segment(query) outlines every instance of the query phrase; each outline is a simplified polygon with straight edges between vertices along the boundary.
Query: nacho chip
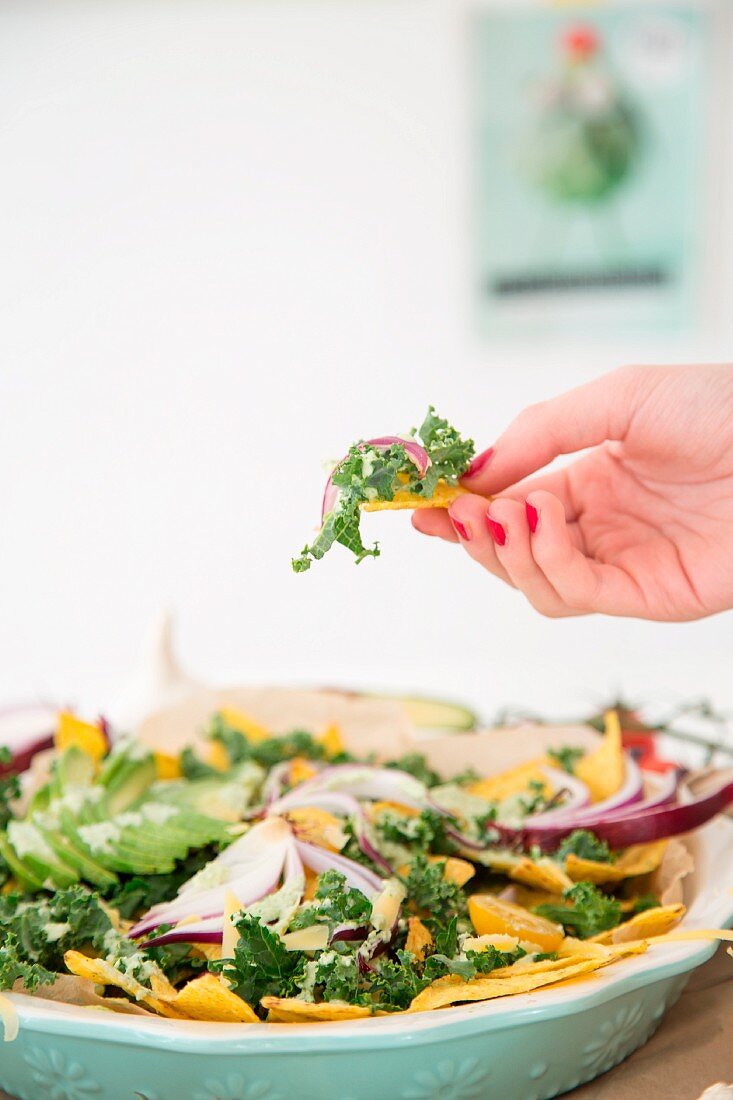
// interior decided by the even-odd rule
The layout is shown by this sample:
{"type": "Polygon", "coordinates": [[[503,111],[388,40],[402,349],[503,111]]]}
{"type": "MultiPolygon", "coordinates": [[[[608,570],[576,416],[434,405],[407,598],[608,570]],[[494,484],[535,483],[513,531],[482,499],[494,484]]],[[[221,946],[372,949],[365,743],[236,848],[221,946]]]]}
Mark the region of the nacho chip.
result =
{"type": "Polygon", "coordinates": [[[654,907],[638,914],[614,928],[598,934],[590,939],[594,942],[604,944],[616,944],[633,941],[666,934],[681,920],[686,911],[685,906],[681,904],[654,907]]]}
{"type": "Polygon", "coordinates": [[[635,942],[615,945],[605,944],[591,940],[580,940],[568,935],[558,950],[558,954],[561,958],[576,957],[592,957],[605,958],[609,961],[631,955],[646,953],[646,942],[642,940],[635,942]]]}
{"type": "Polygon", "coordinates": [[[620,882],[624,879],[649,874],[661,865],[668,843],[667,839],[649,843],[634,845],[625,850],[614,863],[602,863],[582,858],[570,853],[565,860],[565,871],[574,882],[589,881],[597,885],[612,882],[620,882]]]}
{"type": "Polygon", "coordinates": [[[174,1008],[188,1019],[204,1021],[242,1023],[259,1023],[259,1019],[251,1007],[228,987],[224,980],[209,972],[188,982],[175,996],[172,1002],[174,1008]]]}
{"type": "Polygon", "coordinates": [[[420,815],[420,811],[395,801],[389,801],[381,800],[373,803],[367,807],[367,812],[373,821],[377,819],[382,813],[387,812],[397,814],[404,817],[415,817],[420,815]]]}
{"type": "Polygon", "coordinates": [[[347,842],[348,838],[342,829],[339,820],[333,815],[328,812],[316,807],[304,807],[291,810],[286,814],[287,818],[293,825],[299,839],[326,849],[333,852],[339,852],[347,842]]]}
{"type": "Polygon", "coordinates": [[[619,718],[617,711],[609,710],[605,716],[605,732],[600,746],[594,751],[581,758],[575,766],[575,775],[588,787],[593,802],[601,801],[610,797],[623,786],[625,775],[625,767],[619,718]]]}
{"type": "Polygon", "coordinates": [[[195,943],[191,945],[191,953],[196,956],[203,958],[209,961],[219,961],[222,957],[222,945],[215,943],[195,943]]]}
{"type": "Polygon", "coordinates": [[[294,757],[291,761],[288,775],[290,786],[293,787],[312,778],[317,774],[317,770],[310,761],[303,757],[294,757]]]}
{"type": "Polygon", "coordinates": [[[206,752],[206,762],[212,767],[222,772],[228,771],[231,766],[229,755],[224,745],[219,741],[212,741],[207,745],[206,752]]]}
{"type": "Polygon", "coordinates": [[[182,774],[179,757],[162,752],[155,751],[154,755],[157,777],[160,780],[166,780],[180,778],[182,774]]]}
{"type": "Polygon", "coordinates": [[[339,755],[345,751],[345,747],[341,733],[338,725],[331,723],[318,740],[324,750],[326,756],[329,760],[339,755]]]}
{"type": "Polygon", "coordinates": [[[449,486],[441,479],[436,486],[433,496],[429,498],[423,497],[406,490],[397,490],[391,501],[378,500],[365,502],[361,505],[362,510],[370,512],[384,510],[397,510],[431,508],[448,508],[453,501],[469,491],[460,486],[449,486]]]}
{"type": "Polygon", "coordinates": [[[551,893],[560,893],[572,887],[573,882],[557,863],[545,856],[537,860],[533,860],[528,857],[522,857],[509,872],[509,877],[531,887],[551,893]]]}
{"type": "Polygon", "coordinates": [[[83,721],[67,711],[61,711],[58,716],[57,726],[54,738],[55,747],[59,752],[73,745],[92,757],[96,763],[106,754],[108,748],[107,739],[99,726],[83,721]]]}
{"type": "Polygon", "coordinates": [[[422,961],[428,948],[433,945],[433,940],[432,935],[420,919],[416,917],[408,917],[408,933],[405,945],[405,949],[413,954],[418,960],[422,961]]]}
{"type": "Polygon", "coordinates": [[[229,706],[219,707],[219,713],[227,725],[241,733],[252,743],[257,743],[269,739],[271,734],[265,727],[237,708],[229,706]]]}
{"type": "Polygon", "coordinates": [[[544,757],[539,757],[509,770],[473,783],[468,788],[469,793],[490,801],[500,801],[511,796],[525,792],[531,783],[541,784],[543,796],[548,797],[553,792],[544,769],[548,760],[544,757]]]}
{"type": "Polygon", "coordinates": [[[293,1023],[301,1023],[325,1021],[337,1021],[366,1018],[372,1014],[368,1007],[348,1004],[340,1002],[328,1002],[316,1003],[303,1001],[293,998],[280,998],[266,995],[260,1002],[263,1008],[268,1010],[268,1022],[293,1023]]]}
{"type": "Polygon", "coordinates": [[[467,860],[454,857],[448,857],[440,855],[432,855],[428,857],[429,863],[445,863],[443,876],[444,880],[455,883],[460,886],[464,885],[476,874],[474,865],[467,860]]]}
{"type": "Polygon", "coordinates": [[[86,978],[98,985],[111,985],[121,989],[137,1001],[141,1002],[161,1015],[173,1018],[181,1018],[179,1013],[166,1001],[155,996],[152,991],[144,986],[133,977],[122,973],[105,960],[99,958],[93,959],[77,951],[70,950],[65,953],[64,960],[68,970],[79,977],[86,978]]]}
{"type": "Polygon", "coordinates": [[[481,1001],[528,992],[548,985],[557,984],[597,970],[606,963],[604,959],[590,958],[565,964],[563,960],[554,960],[564,965],[550,970],[534,970],[509,976],[479,978],[466,982],[453,975],[439,979],[414,998],[407,1012],[411,1013],[441,1008],[457,1003],[481,1001]]]}

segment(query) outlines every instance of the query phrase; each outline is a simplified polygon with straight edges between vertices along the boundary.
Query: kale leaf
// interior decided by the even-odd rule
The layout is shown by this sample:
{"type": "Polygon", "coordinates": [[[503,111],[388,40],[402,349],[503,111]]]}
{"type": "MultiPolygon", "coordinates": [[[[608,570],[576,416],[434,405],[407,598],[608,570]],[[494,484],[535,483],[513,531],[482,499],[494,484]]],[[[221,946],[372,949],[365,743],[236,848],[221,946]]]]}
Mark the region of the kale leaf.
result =
{"type": "Polygon", "coordinates": [[[385,767],[405,771],[428,787],[436,786],[442,782],[441,777],[428,766],[425,756],[421,753],[413,752],[404,755],[398,759],[385,762],[385,767]]]}
{"type": "Polygon", "coordinates": [[[427,914],[441,924],[449,922],[452,917],[464,916],[467,910],[467,900],[465,892],[457,883],[448,880],[444,877],[445,861],[429,862],[425,854],[418,854],[410,865],[407,875],[402,879],[407,890],[407,895],[416,909],[427,914]]]}
{"type": "Polygon", "coordinates": [[[0,775],[0,828],[4,828],[12,817],[11,802],[20,796],[20,783],[18,775],[13,773],[8,773],[6,769],[11,765],[13,757],[7,746],[0,746],[0,767],[4,773],[0,775]]]}
{"type": "Polygon", "coordinates": [[[236,922],[239,937],[234,950],[234,957],[210,962],[209,969],[222,973],[237,994],[255,1009],[264,995],[287,997],[297,992],[305,977],[307,957],[303,952],[287,950],[280,938],[261,923],[259,917],[243,914],[236,922]]]}
{"type": "Polygon", "coordinates": [[[67,950],[88,947],[101,951],[105,944],[105,938],[113,927],[111,919],[101,904],[98,895],[91,893],[81,886],[72,886],[44,900],[16,894],[0,897],[0,936],[3,946],[2,954],[7,950],[13,960],[4,974],[0,988],[7,988],[13,970],[20,966],[26,967],[31,982],[38,976],[34,966],[52,974],[64,969],[64,955],[67,950]]]}
{"type": "Polygon", "coordinates": [[[555,750],[549,749],[546,754],[563,770],[569,774],[575,774],[575,766],[577,762],[584,754],[584,750],[570,746],[564,746],[555,750]]]}
{"type": "Polygon", "coordinates": [[[590,882],[580,882],[563,892],[563,901],[567,904],[544,904],[536,907],[534,912],[550,920],[563,925],[567,932],[581,939],[585,939],[614,927],[620,923],[621,915],[621,906],[618,900],[605,894],[590,882]]]}
{"type": "Polygon", "coordinates": [[[602,863],[612,863],[615,858],[607,843],[595,836],[593,832],[583,829],[579,829],[574,831],[562,841],[555,855],[556,860],[564,861],[570,853],[582,858],[602,863]]]}
{"type": "Polygon", "coordinates": [[[302,908],[291,921],[290,928],[295,930],[326,921],[330,926],[347,922],[368,923],[372,913],[372,903],[360,890],[346,886],[346,877],[332,868],[319,875],[313,904],[302,908]]]}

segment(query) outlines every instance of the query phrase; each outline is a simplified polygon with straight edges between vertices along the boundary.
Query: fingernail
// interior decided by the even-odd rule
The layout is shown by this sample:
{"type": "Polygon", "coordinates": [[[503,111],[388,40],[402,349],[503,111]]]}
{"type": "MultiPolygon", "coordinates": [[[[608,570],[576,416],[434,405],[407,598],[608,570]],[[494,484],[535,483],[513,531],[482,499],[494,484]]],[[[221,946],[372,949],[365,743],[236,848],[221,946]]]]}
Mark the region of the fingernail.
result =
{"type": "Polygon", "coordinates": [[[488,463],[494,455],[494,448],[490,447],[473,459],[463,477],[472,477],[478,474],[488,463]]]}
{"type": "Polygon", "coordinates": [[[471,538],[470,532],[462,522],[450,515],[451,522],[456,532],[461,539],[468,542],[471,538]]]}
{"type": "Polygon", "coordinates": [[[485,516],[487,527],[495,542],[499,546],[503,547],[506,543],[507,538],[505,529],[502,524],[491,517],[488,512],[485,516]]]}
{"type": "Polygon", "coordinates": [[[529,502],[525,500],[525,508],[527,520],[530,532],[534,534],[537,529],[539,521],[539,514],[537,509],[529,502]]]}

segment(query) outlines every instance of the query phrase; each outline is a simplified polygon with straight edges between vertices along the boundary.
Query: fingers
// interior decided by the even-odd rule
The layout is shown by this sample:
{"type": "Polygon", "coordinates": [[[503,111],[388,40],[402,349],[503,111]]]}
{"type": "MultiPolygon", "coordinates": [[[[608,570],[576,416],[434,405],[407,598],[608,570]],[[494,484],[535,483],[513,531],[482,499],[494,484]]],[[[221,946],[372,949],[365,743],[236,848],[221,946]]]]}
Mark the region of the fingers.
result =
{"type": "Polygon", "coordinates": [[[559,455],[572,453],[611,440],[623,440],[635,413],[657,377],[643,368],[623,368],[550,400],[526,407],[492,447],[476,457],[464,479],[465,484],[473,492],[489,495],[498,493],[545,466],[559,455]]]}
{"type": "Polygon", "coordinates": [[[452,525],[446,510],[439,508],[430,508],[428,509],[416,509],[412,514],[412,524],[415,529],[426,535],[439,537],[451,542],[457,543],[459,538],[452,525]]]}
{"type": "Polygon", "coordinates": [[[546,491],[535,491],[528,495],[527,502],[536,514],[534,520],[535,531],[531,536],[531,548],[534,561],[563,604],[582,614],[596,612],[614,615],[638,615],[643,612],[644,596],[630,576],[620,567],[597,562],[584,554],[572,536],[561,501],[546,491]]]}
{"type": "Polygon", "coordinates": [[[461,497],[449,508],[454,523],[463,525],[469,538],[461,540],[468,553],[483,566],[521,591],[536,610],[549,617],[567,616],[578,613],[561,599],[534,559],[531,542],[532,538],[524,502],[506,498],[500,498],[492,502],[488,508],[481,497],[461,497]]]}

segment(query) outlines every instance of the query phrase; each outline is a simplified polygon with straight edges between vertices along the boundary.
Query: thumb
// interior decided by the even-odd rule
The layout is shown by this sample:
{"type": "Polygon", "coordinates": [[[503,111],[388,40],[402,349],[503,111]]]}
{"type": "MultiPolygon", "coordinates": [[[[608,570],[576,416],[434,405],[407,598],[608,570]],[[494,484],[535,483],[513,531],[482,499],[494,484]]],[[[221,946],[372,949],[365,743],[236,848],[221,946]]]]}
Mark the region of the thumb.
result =
{"type": "Polygon", "coordinates": [[[545,466],[558,456],[601,444],[607,440],[622,440],[628,431],[632,418],[648,389],[644,379],[652,380],[652,374],[644,368],[622,368],[589,383],[568,391],[558,397],[526,407],[515,419],[492,447],[476,457],[463,480],[473,493],[484,495],[496,494],[545,466]]]}

